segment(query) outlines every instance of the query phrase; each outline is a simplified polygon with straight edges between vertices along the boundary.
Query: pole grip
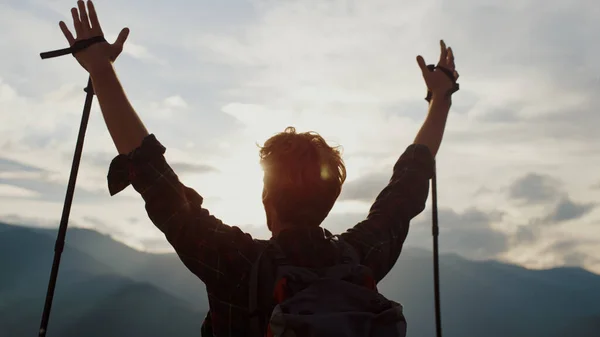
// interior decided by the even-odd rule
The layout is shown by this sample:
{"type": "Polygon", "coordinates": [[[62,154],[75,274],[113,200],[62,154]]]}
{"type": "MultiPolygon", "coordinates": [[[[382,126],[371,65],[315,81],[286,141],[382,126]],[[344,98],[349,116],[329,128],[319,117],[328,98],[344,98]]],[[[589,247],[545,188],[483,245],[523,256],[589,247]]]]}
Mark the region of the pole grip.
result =
{"type": "Polygon", "coordinates": [[[103,36],[97,36],[88,39],[76,41],[71,47],[56,50],[47,52],[40,53],[40,57],[43,59],[53,58],[62,56],[70,54],[74,54],[96,43],[107,42],[103,36]]]}

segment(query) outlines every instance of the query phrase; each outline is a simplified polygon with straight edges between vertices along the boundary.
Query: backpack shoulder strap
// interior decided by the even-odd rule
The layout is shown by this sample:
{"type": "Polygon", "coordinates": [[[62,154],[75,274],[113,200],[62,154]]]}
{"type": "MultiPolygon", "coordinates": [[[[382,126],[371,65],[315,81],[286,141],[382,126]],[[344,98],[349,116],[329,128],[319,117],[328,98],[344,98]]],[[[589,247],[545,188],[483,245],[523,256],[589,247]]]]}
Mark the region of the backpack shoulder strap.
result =
{"type": "Polygon", "coordinates": [[[360,262],[360,257],[358,253],[354,247],[347,242],[339,235],[334,235],[329,238],[333,244],[337,246],[339,253],[339,259],[340,263],[347,264],[347,263],[355,265],[359,265],[361,261],[360,262]]]}
{"type": "Polygon", "coordinates": [[[269,244],[267,248],[271,254],[269,256],[270,258],[279,264],[284,264],[289,262],[282,248],[276,239],[274,237],[269,240],[269,244]]]}
{"type": "Polygon", "coordinates": [[[259,253],[251,269],[249,284],[249,306],[248,304],[250,319],[250,330],[252,336],[261,336],[261,318],[260,313],[258,309],[258,282],[259,272],[261,264],[262,258],[266,249],[267,248],[263,248],[259,253]]]}
{"type": "Polygon", "coordinates": [[[276,271],[273,265],[281,265],[289,262],[285,255],[278,242],[272,237],[263,249],[261,250],[251,268],[249,284],[249,301],[248,305],[250,318],[250,330],[252,336],[260,336],[265,329],[263,319],[265,304],[265,300],[259,302],[259,296],[267,295],[274,285],[276,276],[276,271]]]}

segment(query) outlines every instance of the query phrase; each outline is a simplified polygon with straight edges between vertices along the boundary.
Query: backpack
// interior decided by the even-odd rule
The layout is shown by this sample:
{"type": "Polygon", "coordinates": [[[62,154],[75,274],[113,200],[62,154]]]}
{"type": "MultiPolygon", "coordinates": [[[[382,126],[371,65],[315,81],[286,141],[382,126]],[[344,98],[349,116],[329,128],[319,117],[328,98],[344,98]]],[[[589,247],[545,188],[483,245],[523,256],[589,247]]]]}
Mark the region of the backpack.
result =
{"type": "Polygon", "coordinates": [[[250,326],[250,336],[285,337],[404,337],[406,333],[406,322],[401,305],[386,298],[378,292],[370,269],[360,264],[359,257],[353,247],[337,236],[330,236],[329,240],[336,246],[336,265],[320,269],[311,269],[291,265],[275,239],[271,239],[267,248],[262,251],[254,264],[251,272],[249,292],[250,326]],[[259,282],[259,276],[266,276],[269,280],[265,282],[259,282]],[[265,264],[265,255],[270,260],[265,264]],[[269,316],[267,311],[274,307],[269,316]],[[271,250],[272,254],[264,252],[271,250]]]}

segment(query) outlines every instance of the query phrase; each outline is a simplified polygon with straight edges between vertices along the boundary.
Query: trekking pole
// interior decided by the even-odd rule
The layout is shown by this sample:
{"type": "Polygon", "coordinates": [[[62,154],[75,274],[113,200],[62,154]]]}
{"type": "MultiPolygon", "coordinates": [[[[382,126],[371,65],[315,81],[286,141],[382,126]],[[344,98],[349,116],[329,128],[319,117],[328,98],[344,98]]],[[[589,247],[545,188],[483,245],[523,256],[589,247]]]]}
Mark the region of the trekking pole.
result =
{"type": "MultiPolygon", "coordinates": [[[[71,169],[68,185],[56,241],[54,251],[54,257],[43,311],[39,333],[39,337],[45,337],[47,330],[53,299],[58,273],[62,251],[64,247],[67,228],[75,187],[83,146],[87,126],[94,94],[91,78],[88,78],[87,87],[83,90],[87,93],[86,97],[77,141],[73,159],[71,169]]],[[[84,48],[95,42],[83,40],[76,43],[73,47],[39,54],[42,59],[51,58],[73,53],[84,48]]]]}
{"type": "Polygon", "coordinates": [[[432,179],[432,224],[433,246],[434,275],[434,292],[435,308],[436,330],[436,337],[442,337],[441,326],[440,292],[439,277],[439,263],[438,240],[439,230],[438,223],[437,200],[437,182],[436,165],[434,159],[434,171],[432,179]]]}

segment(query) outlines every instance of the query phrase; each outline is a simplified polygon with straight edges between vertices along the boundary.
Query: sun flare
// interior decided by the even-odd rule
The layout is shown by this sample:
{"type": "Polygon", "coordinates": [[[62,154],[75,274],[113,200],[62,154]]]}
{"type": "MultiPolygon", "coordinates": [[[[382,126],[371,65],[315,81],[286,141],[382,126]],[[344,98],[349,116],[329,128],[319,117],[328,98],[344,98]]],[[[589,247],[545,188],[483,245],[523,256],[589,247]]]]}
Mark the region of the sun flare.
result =
{"type": "Polygon", "coordinates": [[[230,155],[220,160],[218,168],[219,172],[208,175],[193,177],[190,181],[190,186],[197,189],[200,194],[205,198],[205,206],[213,214],[227,224],[238,226],[245,226],[251,224],[265,224],[266,220],[261,198],[263,185],[263,171],[259,164],[258,149],[252,144],[252,148],[246,146],[238,148],[230,155]]]}

